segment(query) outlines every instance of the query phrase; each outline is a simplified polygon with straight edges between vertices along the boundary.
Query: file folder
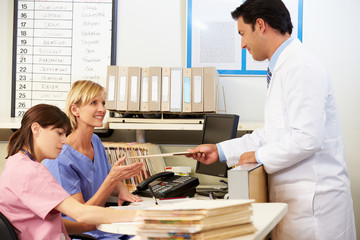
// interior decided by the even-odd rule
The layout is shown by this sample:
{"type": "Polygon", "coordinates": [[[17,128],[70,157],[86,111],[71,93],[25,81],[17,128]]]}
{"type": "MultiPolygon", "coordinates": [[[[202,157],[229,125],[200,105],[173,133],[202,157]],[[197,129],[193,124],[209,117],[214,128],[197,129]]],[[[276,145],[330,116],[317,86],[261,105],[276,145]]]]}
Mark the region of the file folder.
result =
{"type": "Polygon", "coordinates": [[[167,153],[163,153],[150,155],[134,156],[130,156],[126,158],[128,159],[136,159],[149,158],[166,157],[172,156],[173,157],[187,155],[190,153],[186,151],[184,152],[177,152],[167,153]]]}
{"type": "Polygon", "coordinates": [[[149,95],[150,88],[149,87],[149,68],[142,68],[141,75],[141,88],[140,86],[141,91],[141,95],[140,110],[145,112],[149,111],[150,102],[149,95]]]}
{"type": "Polygon", "coordinates": [[[191,109],[192,107],[192,112],[203,112],[203,89],[204,91],[203,84],[203,68],[201,67],[193,67],[191,70],[191,76],[192,86],[191,84],[192,92],[192,97],[191,95],[192,102],[191,109]]]}
{"type": "Polygon", "coordinates": [[[111,65],[107,67],[107,74],[106,89],[107,95],[106,108],[109,110],[116,110],[117,93],[118,77],[118,71],[119,67],[117,66],[111,65]]]}
{"type": "Polygon", "coordinates": [[[192,106],[191,95],[191,68],[184,68],[183,71],[183,112],[190,112],[192,111],[191,104],[192,106]]]}
{"type": "Polygon", "coordinates": [[[218,95],[217,88],[219,84],[219,76],[218,72],[215,67],[204,67],[203,70],[203,101],[204,107],[203,111],[206,112],[216,112],[218,108],[218,95]]]}
{"type": "Polygon", "coordinates": [[[119,67],[118,76],[118,82],[117,101],[117,107],[116,109],[120,111],[127,111],[128,93],[128,67],[119,67]]]}
{"type": "Polygon", "coordinates": [[[150,67],[150,79],[149,77],[150,82],[149,86],[150,90],[150,103],[149,110],[152,111],[160,111],[161,101],[161,67],[150,67]]]}
{"type": "Polygon", "coordinates": [[[140,96],[139,98],[140,92],[140,86],[141,72],[141,68],[139,67],[129,67],[128,70],[129,87],[128,96],[128,105],[127,110],[130,111],[139,111],[140,109],[140,96]]]}
{"type": "Polygon", "coordinates": [[[171,69],[170,67],[165,67],[163,68],[162,69],[162,81],[161,85],[162,89],[161,102],[161,111],[164,112],[169,112],[170,110],[170,95],[171,69]]]}
{"type": "Polygon", "coordinates": [[[171,68],[171,76],[170,99],[170,112],[181,112],[182,110],[182,80],[183,82],[182,75],[182,68],[171,68]]]}

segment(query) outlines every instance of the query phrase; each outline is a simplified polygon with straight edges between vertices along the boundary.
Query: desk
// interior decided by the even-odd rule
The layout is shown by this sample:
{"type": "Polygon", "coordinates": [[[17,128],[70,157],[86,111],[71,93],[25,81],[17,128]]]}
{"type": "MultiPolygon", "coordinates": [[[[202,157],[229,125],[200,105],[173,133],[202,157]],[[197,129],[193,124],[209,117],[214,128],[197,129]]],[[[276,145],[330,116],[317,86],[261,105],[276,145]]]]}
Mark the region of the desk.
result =
{"type": "MultiPolygon", "coordinates": [[[[283,203],[253,203],[253,222],[258,230],[254,233],[233,238],[230,240],[260,240],[264,239],[284,216],[287,212],[287,204],[283,203]]],[[[136,235],[135,229],[136,230],[135,224],[131,223],[127,223],[121,224],[113,223],[115,224],[102,224],[98,226],[98,229],[102,231],[123,234],[136,235]]],[[[139,238],[135,237],[131,240],[138,240],[139,238]]]]}

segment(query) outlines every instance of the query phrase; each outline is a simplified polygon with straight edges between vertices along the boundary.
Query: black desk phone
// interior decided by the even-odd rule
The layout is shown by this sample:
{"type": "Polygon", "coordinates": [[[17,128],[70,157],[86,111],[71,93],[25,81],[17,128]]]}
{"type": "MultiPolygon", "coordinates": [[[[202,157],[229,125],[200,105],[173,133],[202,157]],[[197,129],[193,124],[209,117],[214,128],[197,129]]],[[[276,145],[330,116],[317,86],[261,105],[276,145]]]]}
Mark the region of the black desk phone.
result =
{"type": "Polygon", "coordinates": [[[196,193],[196,188],[199,184],[199,180],[195,177],[174,175],[174,172],[161,172],[152,176],[145,180],[136,187],[138,188],[134,191],[134,195],[135,194],[146,197],[153,197],[148,187],[149,184],[151,184],[152,189],[156,198],[160,198],[183,197],[193,197],[196,193]]]}

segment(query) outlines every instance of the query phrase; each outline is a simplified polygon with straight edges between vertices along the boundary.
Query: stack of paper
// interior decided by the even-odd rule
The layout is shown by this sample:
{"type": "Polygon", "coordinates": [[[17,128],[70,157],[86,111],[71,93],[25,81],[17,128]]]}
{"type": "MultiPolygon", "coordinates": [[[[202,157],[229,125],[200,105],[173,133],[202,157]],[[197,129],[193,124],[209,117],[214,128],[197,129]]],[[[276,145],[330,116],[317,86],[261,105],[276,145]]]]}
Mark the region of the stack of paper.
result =
{"type": "Polygon", "coordinates": [[[252,209],[251,204],[254,200],[192,200],[148,208],[144,210],[140,213],[140,217],[143,222],[138,228],[137,234],[143,239],[165,240],[176,239],[198,239],[200,240],[225,239],[254,232],[256,229],[252,222],[252,209]]]}

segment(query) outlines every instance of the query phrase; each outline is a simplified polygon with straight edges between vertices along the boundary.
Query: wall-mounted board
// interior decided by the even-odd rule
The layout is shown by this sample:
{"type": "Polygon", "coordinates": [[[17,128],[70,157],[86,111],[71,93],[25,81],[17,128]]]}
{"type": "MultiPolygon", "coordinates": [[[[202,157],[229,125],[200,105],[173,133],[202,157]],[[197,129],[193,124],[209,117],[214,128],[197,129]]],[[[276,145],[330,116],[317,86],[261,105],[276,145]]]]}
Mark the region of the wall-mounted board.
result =
{"type": "Polygon", "coordinates": [[[20,117],[31,107],[40,103],[47,103],[55,105],[63,109],[66,97],[71,85],[74,81],[83,79],[92,80],[106,87],[106,71],[108,65],[115,64],[116,42],[116,32],[117,0],[14,0],[13,61],[12,86],[12,98],[11,117],[20,117]]]}
{"type": "MultiPolygon", "coordinates": [[[[267,72],[268,60],[262,62],[254,61],[246,49],[241,49],[241,38],[238,33],[236,21],[231,16],[231,12],[235,10],[239,5],[239,1],[231,0],[187,0],[187,68],[196,67],[215,66],[218,70],[219,74],[224,75],[266,75],[267,72]]],[[[299,38],[302,42],[303,22],[303,0],[283,0],[290,13],[291,19],[294,26],[292,36],[299,38]]]]}

